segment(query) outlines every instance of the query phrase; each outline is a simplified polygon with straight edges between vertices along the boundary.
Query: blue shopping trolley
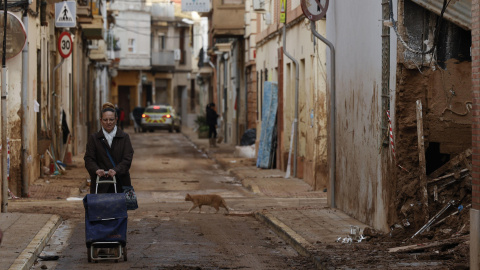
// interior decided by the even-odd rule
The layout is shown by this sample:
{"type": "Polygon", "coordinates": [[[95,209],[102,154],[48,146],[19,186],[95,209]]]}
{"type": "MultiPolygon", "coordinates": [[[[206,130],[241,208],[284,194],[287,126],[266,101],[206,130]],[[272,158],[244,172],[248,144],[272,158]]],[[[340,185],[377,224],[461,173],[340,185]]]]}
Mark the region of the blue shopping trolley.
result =
{"type": "MultiPolygon", "coordinates": [[[[85,225],[86,243],[88,255],[88,262],[92,261],[97,262],[101,260],[114,260],[116,262],[123,257],[124,261],[127,261],[126,237],[127,227],[127,209],[124,193],[101,193],[103,194],[88,194],[84,197],[83,202],[85,210],[85,225]]],[[[116,180],[114,176],[112,180],[97,178],[96,193],[98,189],[98,184],[114,184],[116,192],[116,180]]]]}

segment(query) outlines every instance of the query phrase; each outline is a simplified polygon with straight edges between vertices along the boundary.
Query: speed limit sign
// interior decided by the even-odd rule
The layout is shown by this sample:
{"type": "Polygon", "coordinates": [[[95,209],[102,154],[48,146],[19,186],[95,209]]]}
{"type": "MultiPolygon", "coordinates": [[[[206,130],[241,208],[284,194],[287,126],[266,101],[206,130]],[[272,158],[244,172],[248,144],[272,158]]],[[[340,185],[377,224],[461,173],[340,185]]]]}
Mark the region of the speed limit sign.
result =
{"type": "Polygon", "coordinates": [[[69,32],[62,32],[59,37],[57,46],[60,54],[63,58],[67,58],[71,54],[73,45],[71,36],[69,32]]]}

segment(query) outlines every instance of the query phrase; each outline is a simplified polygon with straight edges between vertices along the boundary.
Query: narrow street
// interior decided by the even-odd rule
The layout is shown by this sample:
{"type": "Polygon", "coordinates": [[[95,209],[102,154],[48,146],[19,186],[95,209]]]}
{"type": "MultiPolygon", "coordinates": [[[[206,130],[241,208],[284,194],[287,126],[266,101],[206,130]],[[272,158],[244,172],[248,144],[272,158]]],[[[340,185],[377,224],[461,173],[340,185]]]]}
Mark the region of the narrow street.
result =
{"type": "MultiPolygon", "coordinates": [[[[201,152],[181,133],[156,132],[152,133],[130,133],[135,152],[131,172],[133,183],[139,198],[139,209],[129,212],[127,236],[128,261],[116,263],[112,261],[105,261],[95,264],[95,269],[184,269],[314,269],[313,263],[303,257],[248,213],[262,205],[275,204],[276,198],[264,199],[252,195],[210,159],[201,152]],[[222,207],[217,215],[214,208],[204,206],[200,215],[197,208],[187,213],[192,204],[184,201],[186,193],[195,194],[220,194],[226,201],[228,206],[234,209],[231,215],[225,215],[222,207]]],[[[20,211],[28,209],[37,213],[57,213],[65,220],[47,245],[42,254],[60,256],[59,260],[39,262],[31,269],[39,269],[43,264],[50,269],[91,269],[93,265],[87,262],[87,250],[85,244],[85,228],[83,207],[80,201],[42,201],[12,203],[13,208],[20,211]]],[[[77,197],[81,198],[85,195],[80,193],[77,197]]]]}
{"type": "MultiPolygon", "coordinates": [[[[0,244],[0,270],[37,269],[375,269],[480,269],[480,28],[480,0],[389,0],[365,1],[301,0],[297,1],[233,0],[86,0],[18,1],[4,2],[3,19],[1,127],[0,244]],[[129,173],[138,198],[139,210],[128,212],[128,229],[110,233],[107,239],[127,236],[128,260],[88,263],[86,238],[91,239],[85,215],[83,200],[93,188],[83,158],[88,143],[87,166],[91,174],[100,167],[113,167],[122,180],[129,182],[124,161],[132,157],[132,148],[124,133],[114,133],[115,125],[129,133],[135,152],[129,173]],[[223,197],[232,211],[204,206],[200,214],[186,197],[207,194],[223,197]],[[93,149],[89,135],[102,129],[112,152],[105,156],[100,143],[93,149]]],[[[105,215],[94,215],[97,220],[125,219],[125,210],[108,208],[105,215]]],[[[117,194],[119,203],[125,194],[117,194]]]]}

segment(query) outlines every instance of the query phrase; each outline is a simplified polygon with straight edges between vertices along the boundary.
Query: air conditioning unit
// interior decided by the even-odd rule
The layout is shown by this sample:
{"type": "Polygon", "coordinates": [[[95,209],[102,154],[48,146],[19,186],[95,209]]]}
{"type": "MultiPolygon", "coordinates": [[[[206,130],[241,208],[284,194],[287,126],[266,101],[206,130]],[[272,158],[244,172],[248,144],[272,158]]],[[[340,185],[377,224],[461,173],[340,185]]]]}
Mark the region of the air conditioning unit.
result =
{"type": "Polygon", "coordinates": [[[271,25],[272,23],[272,17],[271,13],[265,13],[264,16],[265,24],[267,25],[271,25]]]}
{"type": "Polygon", "coordinates": [[[266,11],[266,5],[265,0],[253,0],[253,10],[256,12],[261,13],[265,13],[266,11]]]}
{"type": "Polygon", "coordinates": [[[181,58],[181,53],[180,49],[175,49],[174,52],[174,59],[175,61],[179,61],[181,58]]]}

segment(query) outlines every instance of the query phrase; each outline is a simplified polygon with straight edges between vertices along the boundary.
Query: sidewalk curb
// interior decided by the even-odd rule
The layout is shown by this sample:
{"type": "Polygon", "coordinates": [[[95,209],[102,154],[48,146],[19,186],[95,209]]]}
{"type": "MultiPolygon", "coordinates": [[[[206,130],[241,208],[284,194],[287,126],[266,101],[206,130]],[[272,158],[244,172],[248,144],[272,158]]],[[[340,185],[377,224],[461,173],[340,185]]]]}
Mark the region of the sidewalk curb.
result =
{"type": "Polygon", "coordinates": [[[265,211],[261,212],[258,211],[253,214],[257,220],[265,224],[277,234],[281,238],[291,246],[301,255],[310,258],[314,263],[317,269],[328,269],[328,267],[324,265],[320,256],[315,256],[311,251],[313,248],[309,242],[285,224],[279,220],[271,214],[265,211]]]}
{"type": "Polygon", "coordinates": [[[9,270],[26,270],[30,269],[33,265],[37,257],[43,249],[50,238],[61,223],[61,217],[57,215],[52,215],[52,216],[23,251],[17,258],[14,262],[10,267],[9,270]]]}

